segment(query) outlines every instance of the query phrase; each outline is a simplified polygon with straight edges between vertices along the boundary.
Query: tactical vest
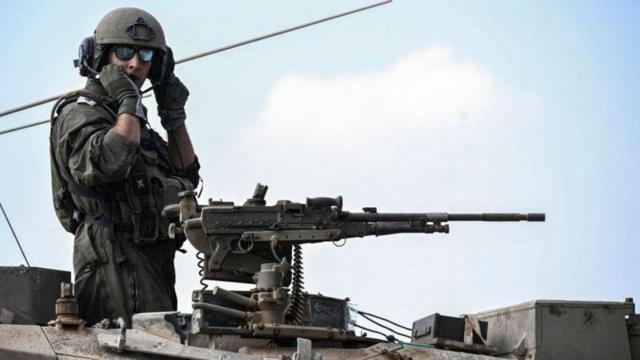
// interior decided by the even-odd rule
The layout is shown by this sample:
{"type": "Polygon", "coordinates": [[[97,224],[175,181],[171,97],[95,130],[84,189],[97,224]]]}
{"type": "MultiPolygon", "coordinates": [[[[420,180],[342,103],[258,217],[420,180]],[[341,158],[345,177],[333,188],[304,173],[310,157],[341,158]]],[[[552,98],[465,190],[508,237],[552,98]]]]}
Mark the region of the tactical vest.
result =
{"type": "MultiPolygon", "coordinates": [[[[88,222],[110,227],[114,232],[129,234],[134,242],[140,245],[153,244],[161,237],[166,237],[166,225],[160,216],[163,206],[178,202],[177,194],[182,191],[194,188],[189,181],[181,177],[168,175],[172,172],[171,163],[167,153],[162,148],[162,140],[158,134],[149,129],[150,137],[141,137],[140,151],[129,174],[118,188],[107,192],[100,192],[84,186],[65,176],[65,172],[61,171],[55,158],[53,144],[50,138],[50,148],[52,179],[53,202],[57,217],[66,231],[74,233],[81,222],[88,222]],[[89,214],[85,213],[74,203],[73,196],[88,198],[97,201],[99,208],[128,209],[130,213],[122,219],[110,219],[107,210],[89,214]]],[[[85,91],[77,91],[62,98],[54,105],[51,115],[51,137],[58,116],[65,106],[74,102],[82,102],[99,107],[107,112],[116,122],[116,114],[108,105],[111,99],[85,91]]]]}

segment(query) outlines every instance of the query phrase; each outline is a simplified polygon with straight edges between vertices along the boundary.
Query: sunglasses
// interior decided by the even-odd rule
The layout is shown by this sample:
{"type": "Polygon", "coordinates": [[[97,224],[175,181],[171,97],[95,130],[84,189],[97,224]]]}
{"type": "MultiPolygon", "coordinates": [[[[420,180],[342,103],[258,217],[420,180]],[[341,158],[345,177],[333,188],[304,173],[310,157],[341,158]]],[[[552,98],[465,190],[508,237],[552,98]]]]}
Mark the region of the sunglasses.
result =
{"type": "Polygon", "coordinates": [[[136,48],[128,46],[115,46],[111,48],[115,54],[117,58],[123,61],[127,61],[133,58],[134,54],[137,52],[139,58],[141,62],[146,63],[150,63],[152,60],[154,54],[154,50],[150,48],[136,48]]]}

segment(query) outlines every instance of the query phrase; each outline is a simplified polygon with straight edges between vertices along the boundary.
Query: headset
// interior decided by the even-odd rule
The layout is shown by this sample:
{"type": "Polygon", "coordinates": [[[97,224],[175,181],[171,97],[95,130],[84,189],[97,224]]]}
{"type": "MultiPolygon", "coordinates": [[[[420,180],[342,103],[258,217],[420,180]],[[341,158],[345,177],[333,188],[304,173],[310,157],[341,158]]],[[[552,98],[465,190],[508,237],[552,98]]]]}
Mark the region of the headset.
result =
{"type": "Polygon", "coordinates": [[[78,49],[78,60],[74,60],[74,65],[79,68],[79,75],[86,77],[93,77],[99,73],[94,69],[93,65],[95,46],[95,40],[94,36],[90,36],[83,39],[78,49]]]}

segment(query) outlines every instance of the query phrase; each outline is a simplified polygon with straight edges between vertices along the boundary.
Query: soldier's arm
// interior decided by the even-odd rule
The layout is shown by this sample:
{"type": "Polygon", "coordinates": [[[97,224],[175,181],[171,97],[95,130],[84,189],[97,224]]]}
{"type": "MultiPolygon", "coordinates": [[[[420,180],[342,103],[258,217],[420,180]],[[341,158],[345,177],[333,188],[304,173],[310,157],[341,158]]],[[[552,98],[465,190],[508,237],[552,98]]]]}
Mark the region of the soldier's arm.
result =
{"type": "Polygon", "coordinates": [[[174,168],[179,170],[178,175],[187,179],[191,182],[194,188],[198,187],[200,179],[199,172],[200,166],[194,151],[189,134],[184,123],[183,123],[172,132],[168,131],[168,151],[169,157],[174,166],[174,168]]]}
{"type": "MultiPolygon", "coordinates": [[[[57,161],[61,168],[66,168],[76,183],[86,186],[93,187],[120,181],[126,177],[134,163],[139,150],[139,127],[137,128],[138,134],[138,142],[130,140],[127,136],[121,134],[115,129],[120,121],[120,115],[115,127],[109,115],[98,108],[83,104],[74,104],[65,109],[56,123],[56,133],[54,146],[57,161]]],[[[125,126],[128,121],[124,117],[121,126],[125,126]]]]}
{"type": "Polygon", "coordinates": [[[184,171],[190,167],[195,162],[195,153],[185,124],[183,123],[172,134],[169,130],[167,133],[168,143],[168,150],[170,158],[175,168],[184,171]]]}
{"type": "Polygon", "coordinates": [[[137,117],[128,113],[123,113],[118,116],[117,121],[111,130],[131,141],[136,143],[140,143],[140,122],[141,120],[137,117]]]}
{"type": "Polygon", "coordinates": [[[116,118],[116,123],[111,131],[116,133],[135,143],[140,143],[140,130],[141,122],[146,121],[146,114],[143,106],[142,106],[140,90],[130,77],[126,73],[122,66],[112,63],[103,67],[100,73],[99,78],[100,83],[104,88],[107,94],[118,101],[118,108],[116,118]]]}

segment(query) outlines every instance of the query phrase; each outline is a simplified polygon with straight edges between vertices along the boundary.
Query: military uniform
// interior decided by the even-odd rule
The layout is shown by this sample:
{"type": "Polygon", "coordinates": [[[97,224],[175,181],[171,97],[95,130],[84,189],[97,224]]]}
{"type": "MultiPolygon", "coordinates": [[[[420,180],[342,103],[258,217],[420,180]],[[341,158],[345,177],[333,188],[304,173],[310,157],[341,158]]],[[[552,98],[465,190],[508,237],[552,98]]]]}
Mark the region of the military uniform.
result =
{"type": "Polygon", "coordinates": [[[164,140],[141,120],[141,140],[139,144],[131,141],[111,130],[116,121],[117,100],[108,97],[100,81],[89,79],[85,96],[75,97],[61,108],[51,131],[52,156],[62,177],[69,183],[69,192],[78,211],[78,226],[75,230],[73,263],[76,278],[75,289],[82,315],[89,324],[108,318],[124,317],[130,323],[132,313],[176,310],[174,255],[181,242],[167,237],[168,222],[160,216],[163,207],[178,202],[178,192],[195,188],[199,178],[197,160],[184,171],[177,171],[168,156],[168,147],[164,140]]]}

